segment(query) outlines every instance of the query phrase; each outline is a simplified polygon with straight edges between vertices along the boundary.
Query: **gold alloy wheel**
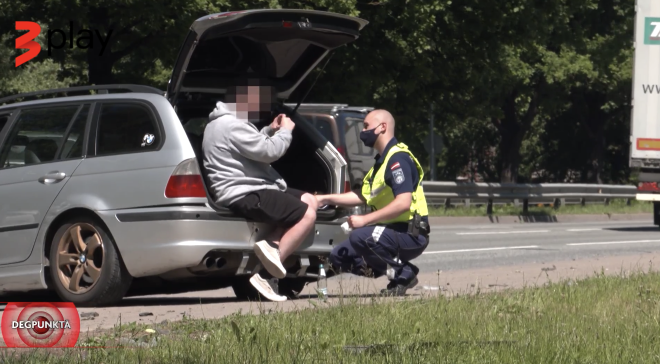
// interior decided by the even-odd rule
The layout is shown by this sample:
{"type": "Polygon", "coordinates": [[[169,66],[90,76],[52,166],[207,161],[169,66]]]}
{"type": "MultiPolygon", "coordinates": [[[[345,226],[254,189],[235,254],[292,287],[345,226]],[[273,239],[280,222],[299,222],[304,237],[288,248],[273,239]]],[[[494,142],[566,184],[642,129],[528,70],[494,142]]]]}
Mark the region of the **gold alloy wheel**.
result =
{"type": "Polygon", "coordinates": [[[85,223],[76,223],[67,229],[65,233],[59,241],[58,245],[56,262],[57,266],[58,277],[64,288],[70,292],[76,294],[81,294],[86,292],[93,288],[98,281],[101,274],[104,252],[103,242],[99,233],[92,225],[85,223]]]}

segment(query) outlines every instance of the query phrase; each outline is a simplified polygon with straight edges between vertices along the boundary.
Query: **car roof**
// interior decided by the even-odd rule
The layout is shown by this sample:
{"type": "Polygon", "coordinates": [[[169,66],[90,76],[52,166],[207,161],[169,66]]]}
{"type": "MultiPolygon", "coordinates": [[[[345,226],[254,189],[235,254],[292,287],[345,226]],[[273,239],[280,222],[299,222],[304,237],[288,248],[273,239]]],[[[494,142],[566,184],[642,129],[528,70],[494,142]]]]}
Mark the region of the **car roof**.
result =
{"type": "MultiPolygon", "coordinates": [[[[303,111],[324,111],[328,112],[337,111],[348,111],[366,113],[371,111],[376,108],[369,106],[350,106],[347,104],[318,103],[310,103],[308,104],[301,104],[298,110],[303,111]]],[[[294,107],[297,105],[295,104],[287,104],[287,106],[294,107]]]]}
{"type": "Polygon", "coordinates": [[[64,103],[86,101],[111,100],[114,99],[137,99],[155,102],[160,101],[167,101],[164,96],[151,93],[131,92],[124,92],[122,93],[101,94],[91,95],[70,96],[47,98],[43,99],[18,102],[0,106],[0,112],[6,110],[14,109],[29,106],[34,106],[43,105],[64,103]]]}

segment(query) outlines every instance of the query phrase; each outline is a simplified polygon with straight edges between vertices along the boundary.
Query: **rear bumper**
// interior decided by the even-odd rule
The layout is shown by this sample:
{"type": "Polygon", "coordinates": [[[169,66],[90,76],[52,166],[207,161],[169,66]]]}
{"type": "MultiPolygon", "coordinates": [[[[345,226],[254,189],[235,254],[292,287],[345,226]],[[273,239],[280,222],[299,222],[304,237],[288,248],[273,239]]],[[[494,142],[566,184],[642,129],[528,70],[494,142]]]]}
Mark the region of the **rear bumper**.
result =
{"type": "MultiPolygon", "coordinates": [[[[206,206],[177,206],[168,207],[102,211],[98,212],[108,227],[130,274],[134,277],[141,277],[161,274],[177,269],[198,266],[206,254],[212,251],[227,252],[252,252],[254,243],[269,237],[274,227],[265,224],[250,222],[243,219],[221,215],[206,206]]],[[[327,256],[335,246],[349,237],[341,231],[340,222],[317,222],[312,234],[307,237],[295,254],[327,256]]]]}

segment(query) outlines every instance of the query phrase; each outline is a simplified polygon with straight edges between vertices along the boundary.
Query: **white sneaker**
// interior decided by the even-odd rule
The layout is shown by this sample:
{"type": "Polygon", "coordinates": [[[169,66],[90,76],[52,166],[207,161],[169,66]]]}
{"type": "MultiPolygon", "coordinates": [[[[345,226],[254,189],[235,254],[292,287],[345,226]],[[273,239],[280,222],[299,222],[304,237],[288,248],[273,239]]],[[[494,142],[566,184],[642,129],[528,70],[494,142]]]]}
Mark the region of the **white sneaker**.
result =
{"type": "Polygon", "coordinates": [[[260,293],[263,296],[269,300],[279,302],[287,300],[287,297],[279,295],[275,292],[275,290],[271,284],[272,281],[268,281],[264,279],[257,273],[250,278],[250,282],[260,293]]]}
{"type": "Polygon", "coordinates": [[[285,278],[286,274],[286,270],[283,266],[280,259],[279,249],[270,246],[267,241],[263,240],[256,243],[254,247],[255,253],[260,260],[264,267],[269,273],[275,277],[280,279],[285,278]]]}

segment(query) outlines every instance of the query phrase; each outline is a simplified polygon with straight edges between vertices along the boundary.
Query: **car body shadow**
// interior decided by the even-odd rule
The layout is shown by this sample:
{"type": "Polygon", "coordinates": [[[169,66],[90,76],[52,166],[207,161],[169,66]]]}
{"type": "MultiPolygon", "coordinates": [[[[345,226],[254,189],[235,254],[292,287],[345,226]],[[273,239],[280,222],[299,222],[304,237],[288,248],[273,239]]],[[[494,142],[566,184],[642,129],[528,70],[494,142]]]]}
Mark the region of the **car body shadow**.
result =
{"type": "Polygon", "coordinates": [[[187,306],[192,305],[207,304],[230,303],[242,302],[243,301],[235,297],[138,297],[134,297],[130,298],[126,298],[112,307],[150,306],[178,306],[183,305],[187,306]]]}

